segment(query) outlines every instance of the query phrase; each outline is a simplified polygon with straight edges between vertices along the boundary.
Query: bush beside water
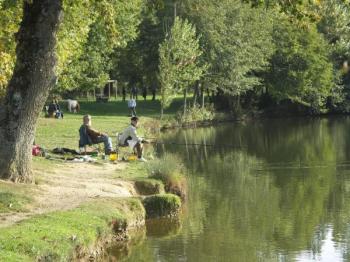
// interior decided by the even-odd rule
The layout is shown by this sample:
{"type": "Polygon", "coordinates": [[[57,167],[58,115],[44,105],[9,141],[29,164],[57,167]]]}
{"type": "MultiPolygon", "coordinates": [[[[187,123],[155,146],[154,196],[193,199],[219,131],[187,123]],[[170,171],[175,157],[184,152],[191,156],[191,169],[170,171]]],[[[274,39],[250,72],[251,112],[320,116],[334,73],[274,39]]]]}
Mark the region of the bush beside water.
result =
{"type": "Polygon", "coordinates": [[[161,158],[150,161],[147,167],[149,173],[151,178],[161,180],[164,184],[166,192],[175,194],[185,200],[186,195],[187,185],[186,180],[182,173],[184,171],[184,167],[180,159],[174,155],[170,154],[166,154],[161,158]]]}
{"type": "Polygon", "coordinates": [[[215,110],[213,105],[208,105],[203,108],[198,105],[194,105],[193,107],[188,107],[185,112],[182,110],[177,113],[176,119],[177,119],[179,123],[183,124],[197,122],[208,121],[212,121],[215,117],[215,110]]]}
{"type": "Polygon", "coordinates": [[[148,197],[143,200],[143,204],[145,208],[146,212],[146,218],[171,217],[175,217],[174,216],[178,215],[179,212],[181,207],[181,199],[177,196],[173,194],[158,194],[160,195],[156,195],[148,197]]]}

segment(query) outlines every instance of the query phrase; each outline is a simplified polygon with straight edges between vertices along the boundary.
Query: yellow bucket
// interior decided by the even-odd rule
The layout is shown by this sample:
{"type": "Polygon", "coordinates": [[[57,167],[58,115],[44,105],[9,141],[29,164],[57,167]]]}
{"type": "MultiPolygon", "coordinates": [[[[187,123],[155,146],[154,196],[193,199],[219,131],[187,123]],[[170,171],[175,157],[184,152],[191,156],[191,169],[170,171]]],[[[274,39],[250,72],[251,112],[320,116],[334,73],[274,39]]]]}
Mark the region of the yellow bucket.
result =
{"type": "Polygon", "coordinates": [[[112,153],[112,155],[111,153],[109,157],[110,161],[116,161],[118,158],[118,154],[114,153],[112,153]]]}
{"type": "Polygon", "coordinates": [[[137,158],[137,156],[132,154],[133,155],[129,155],[128,160],[131,161],[135,161],[137,158]]]}

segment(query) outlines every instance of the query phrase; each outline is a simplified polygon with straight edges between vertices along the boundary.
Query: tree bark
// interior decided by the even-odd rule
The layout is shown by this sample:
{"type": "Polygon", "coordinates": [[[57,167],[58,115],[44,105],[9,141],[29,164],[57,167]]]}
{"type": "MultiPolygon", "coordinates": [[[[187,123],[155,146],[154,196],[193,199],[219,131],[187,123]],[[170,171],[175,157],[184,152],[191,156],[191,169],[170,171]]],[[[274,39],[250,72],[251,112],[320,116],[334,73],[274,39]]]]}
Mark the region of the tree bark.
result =
{"type": "Polygon", "coordinates": [[[201,97],[202,99],[201,104],[201,108],[204,108],[205,104],[205,95],[204,90],[204,86],[202,83],[201,88],[201,97]]]}
{"type": "Polygon", "coordinates": [[[199,91],[200,85],[201,85],[199,81],[196,81],[194,89],[193,98],[193,107],[195,107],[197,103],[197,99],[199,95],[199,91]]]}
{"type": "Polygon", "coordinates": [[[161,109],[160,116],[160,120],[164,119],[163,118],[164,112],[164,108],[162,104],[161,105],[161,109]]]}
{"type": "Polygon", "coordinates": [[[115,86],[115,98],[117,101],[118,93],[118,81],[116,81],[114,82],[115,86]]]}
{"type": "Polygon", "coordinates": [[[31,151],[34,138],[36,125],[39,115],[48,96],[50,87],[54,86],[56,79],[55,71],[56,61],[55,49],[56,45],[56,33],[59,26],[62,5],[61,0],[33,0],[24,2],[23,12],[23,17],[19,31],[16,36],[17,44],[16,52],[17,56],[16,64],[12,78],[7,88],[7,92],[4,100],[0,106],[0,178],[11,180],[15,182],[33,182],[33,177],[31,167],[32,156],[31,151]]]}
{"type": "Polygon", "coordinates": [[[184,116],[185,116],[187,112],[186,113],[187,109],[187,86],[184,91],[184,111],[183,112],[184,116]]]}

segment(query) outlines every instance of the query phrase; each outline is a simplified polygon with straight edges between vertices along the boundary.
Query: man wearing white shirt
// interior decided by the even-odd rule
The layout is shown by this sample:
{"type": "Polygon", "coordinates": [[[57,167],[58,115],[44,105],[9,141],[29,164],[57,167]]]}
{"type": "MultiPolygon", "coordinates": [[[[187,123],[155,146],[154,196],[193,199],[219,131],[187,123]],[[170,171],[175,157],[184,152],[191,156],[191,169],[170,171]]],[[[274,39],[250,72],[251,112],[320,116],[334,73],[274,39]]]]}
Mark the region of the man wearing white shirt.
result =
{"type": "Polygon", "coordinates": [[[136,151],[138,158],[138,160],[143,162],[147,162],[147,160],[143,158],[142,153],[143,155],[143,148],[142,144],[148,142],[142,138],[137,136],[137,132],[136,130],[138,126],[138,122],[139,118],[135,116],[131,117],[131,122],[130,126],[125,129],[118,137],[119,145],[122,146],[128,146],[135,151],[136,151]]]}

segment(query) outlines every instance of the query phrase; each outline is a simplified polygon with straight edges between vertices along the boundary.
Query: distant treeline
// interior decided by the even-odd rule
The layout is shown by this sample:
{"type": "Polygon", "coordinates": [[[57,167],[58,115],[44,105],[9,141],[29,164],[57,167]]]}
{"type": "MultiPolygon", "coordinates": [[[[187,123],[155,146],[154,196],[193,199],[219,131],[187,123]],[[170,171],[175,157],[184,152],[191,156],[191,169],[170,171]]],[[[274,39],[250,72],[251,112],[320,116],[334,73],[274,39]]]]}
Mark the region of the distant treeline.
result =
{"type": "MultiPolygon", "coordinates": [[[[169,105],[174,95],[184,94],[186,107],[186,98],[188,93],[194,94],[196,101],[204,107],[205,97],[210,97],[210,101],[215,103],[218,108],[235,112],[251,108],[266,109],[278,106],[292,105],[311,113],[330,112],[350,112],[350,76],[348,63],[350,55],[350,3],[346,0],[300,0],[296,1],[274,0],[137,0],[130,1],[116,0],[63,0],[64,8],[64,15],[58,36],[58,65],[57,69],[58,81],[53,93],[62,94],[71,91],[85,93],[105,85],[108,79],[118,80],[119,89],[129,93],[132,88],[138,87],[140,94],[157,90],[161,97],[162,109],[169,105]]],[[[15,35],[22,17],[22,8],[23,0],[0,0],[0,95],[4,93],[12,72],[15,60],[15,35]]]]}

